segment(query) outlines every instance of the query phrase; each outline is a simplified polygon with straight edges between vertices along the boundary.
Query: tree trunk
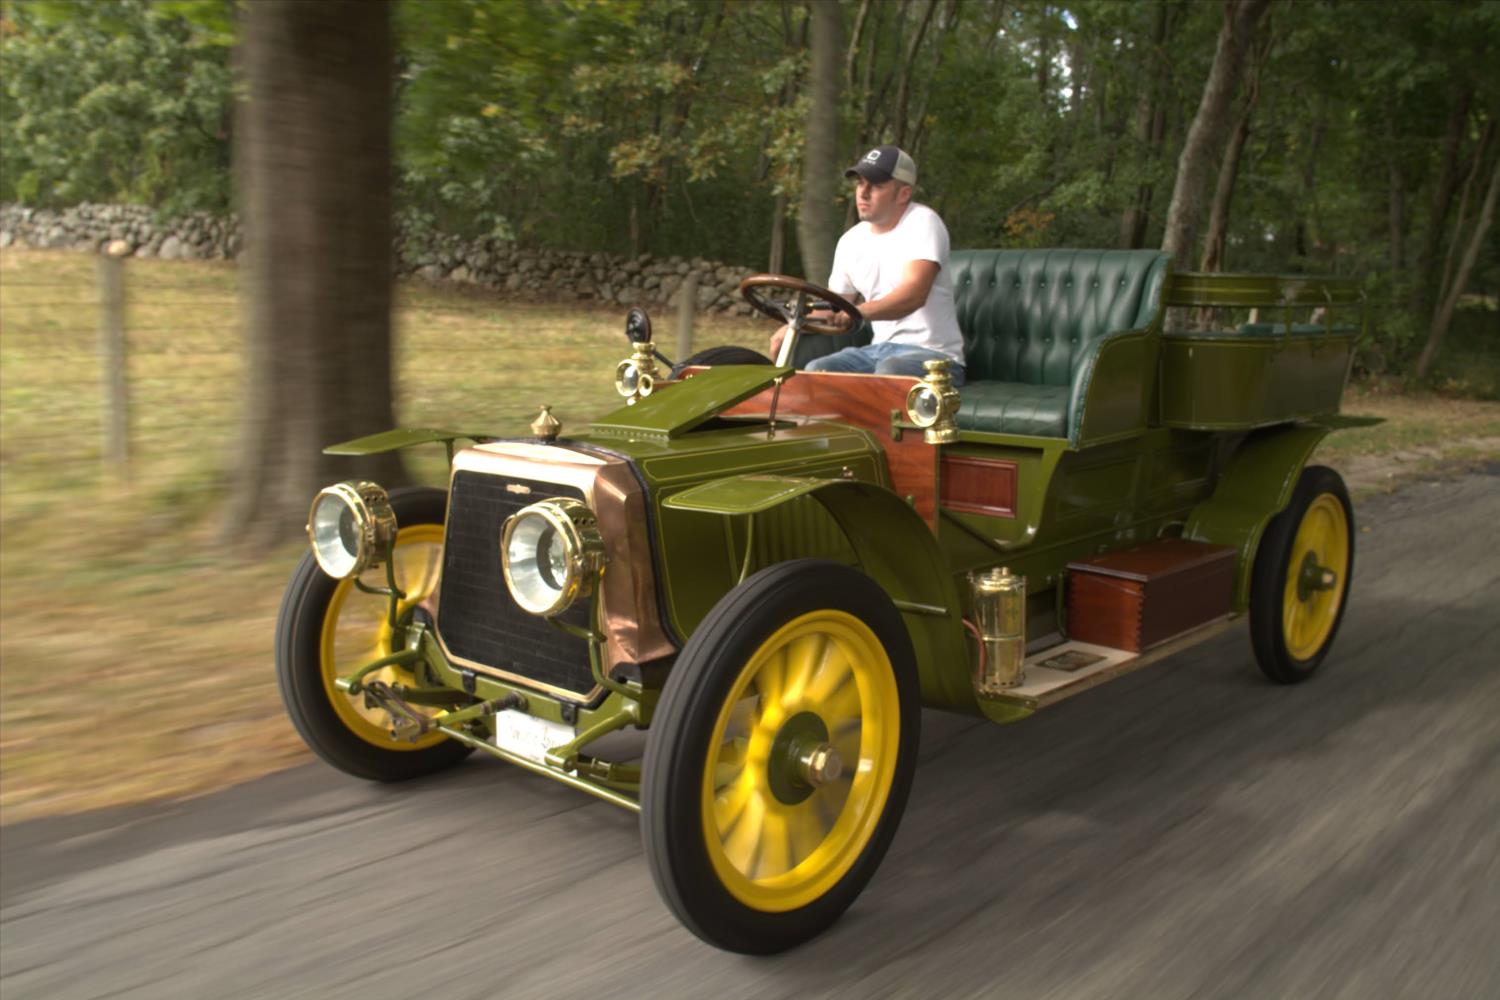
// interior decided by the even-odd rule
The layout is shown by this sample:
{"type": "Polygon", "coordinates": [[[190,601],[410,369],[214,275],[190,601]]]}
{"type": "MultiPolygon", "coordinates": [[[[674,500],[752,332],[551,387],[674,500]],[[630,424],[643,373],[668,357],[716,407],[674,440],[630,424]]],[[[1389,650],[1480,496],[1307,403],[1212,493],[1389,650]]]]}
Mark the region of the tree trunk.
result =
{"type": "Polygon", "coordinates": [[[860,49],[869,12],[872,4],[872,0],[863,0],[857,12],[851,39],[847,48],[845,60],[845,86],[849,92],[853,92],[857,83],[856,76],[856,68],[858,53],[860,49]]]}
{"type": "Polygon", "coordinates": [[[817,284],[826,284],[830,274],[834,248],[838,233],[838,208],[835,197],[839,178],[838,133],[841,10],[836,2],[813,3],[810,40],[811,56],[809,88],[811,98],[804,149],[802,205],[798,215],[798,238],[805,278],[817,284]]]}
{"type": "Polygon", "coordinates": [[[1247,108],[1233,134],[1221,165],[1211,206],[1209,226],[1200,263],[1200,271],[1221,272],[1224,267],[1228,223],[1233,192],[1237,178],[1239,165],[1250,129],[1251,108],[1247,108]]]}
{"type": "Polygon", "coordinates": [[[1500,189],[1500,157],[1497,157],[1480,215],[1465,252],[1456,277],[1433,318],[1427,342],[1419,358],[1416,373],[1418,379],[1426,379],[1452,320],[1457,303],[1463,292],[1493,220],[1497,194],[1500,189]]]}
{"type": "Polygon", "coordinates": [[[785,247],[785,226],[788,203],[788,196],[784,192],[777,195],[774,201],[769,257],[767,272],[773,274],[783,274],[785,247]]]}
{"type": "MultiPolygon", "coordinates": [[[[1135,114],[1136,162],[1141,171],[1149,171],[1157,160],[1165,127],[1165,113],[1160,104],[1163,69],[1166,63],[1163,51],[1172,26],[1172,8],[1165,3],[1159,3],[1154,7],[1151,37],[1150,62],[1146,76],[1150,83],[1142,87],[1135,114]]],[[[1153,193],[1153,184],[1143,178],[1137,185],[1132,205],[1122,214],[1119,242],[1122,249],[1135,249],[1143,247],[1153,193]]]]}
{"type": "Polygon", "coordinates": [[[388,486],[404,481],[404,467],[397,452],[357,459],[324,456],[323,446],[392,427],[392,183],[393,57],[389,6],[344,0],[305,4],[296,0],[261,0],[245,7],[242,61],[249,90],[242,133],[242,213],[247,231],[244,271],[246,275],[248,386],[225,531],[252,546],[264,548],[296,537],[316,490],[338,479],[369,478],[388,486]]]}
{"type": "Polygon", "coordinates": [[[1393,276],[1398,276],[1404,268],[1404,245],[1406,225],[1405,216],[1405,174],[1393,150],[1389,166],[1389,266],[1393,276]]]}
{"type": "Polygon", "coordinates": [[[922,42],[938,4],[938,0],[930,0],[915,33],[911,39],[900,71],[895,106],[894,132],[893,141],[897,146],[904,146],[906,140],[907,120],[910,96],[912,71],[922,42]]]}
{"type": "Polygon", "coordinates": [[[1171,253],[1177,266],[1187,266],[1202,215],[1205,181],[1216,150],[1220,148],[1228,109],[1239,82],[1246,55],[1258,24],[1270,0],[1228,0],[1213,62],[1198,109],[1190,126],[1179,160],[1174,190],[1168,211],[1162,249],[1171,253]]]}
{"type": "Polygon", "coordinates": [[[1466,88],[1456,92],[1449,116],[1442,149],[1442,160],[1430,219],[1414,264],[1414,279],[1411,286],[1410,308],[1417,315],[1424,315],[1441,296],[1441,287],[1434,287],[1438,251],[1444,233],[1448,231],[1447,219],[1458,184],[1459,173],[1458,166],[1459,155],[1467,124],[1472,92],[1466,88]]]}
{"type": "Polygon", "coordinates": [[[958,24],[961,10],[959,0],[951,0],[946,17],[941,22],[938,39],[934,47],[935,53],[932,68],[927,75],[928,83],[914,118],[915,126],[910,139],[911,147],[905,147],[912,156],[920,161],[920,152],[925,131],[928,104],[932,95],[933,81],[938,78],[950,38],[958,24]]]}
{"type": "Polygon", "coordinates": [[[1461,238],[1467,216],[1469,202],[1474,179],[1481,171],[1486,152],[1495,129],[1495,119],[1489,119],[1486,123],[1474,151],[1471,163],[1466,171],[1458,208],[1456,223],[1445,257],[1441,275],[1437,285],[1439,299],[1443,296],[1451,281],[1455,254],[1461,238]]]}
{"type": "Polygon", "coordinates": [[[1312,200],[1316,179],[1316,168],[1327,127],[1320,110],[1319,118],[1314,124],[1306,155],[1304,159],[1301,182],[1301,196],[1299,200],[1299,209],[1295,224],[1294,249],[1295,255],[1300,258],[1308,257],[1309,250],[1309,230],[1308,213],[1312,205],[1312,200]]]}
{"type": "Polygon", "coordinates": [[[1249,90],[1239,122],[1232,134],[1221,165],[1211,206],[1209,228],[1199,269],[1208,272],[1221,272],[1224,268],[1228,224],[1232,199],[1240,164],[1250,131],[1251,122],[1258,103],[1260,88],[1260,68],[1269,51],[1270,45],[1258,46],[1256,62],[1250,77],[1249,90]]]}

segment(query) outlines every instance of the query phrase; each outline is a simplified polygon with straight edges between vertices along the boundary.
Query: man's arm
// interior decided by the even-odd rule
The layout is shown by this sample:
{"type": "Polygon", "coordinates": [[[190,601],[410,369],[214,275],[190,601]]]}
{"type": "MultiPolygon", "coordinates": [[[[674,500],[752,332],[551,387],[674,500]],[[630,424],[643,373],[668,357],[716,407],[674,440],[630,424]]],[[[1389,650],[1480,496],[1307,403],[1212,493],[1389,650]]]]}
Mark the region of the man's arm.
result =
{"type": "Polygon", "coordinates": [[[903,318],[923,306],[940,271],[940,265],[937,261],[919,259],[908,261],[905,267],[902,281],[891,291],[885,295],[859,305],[859,311],[866,320],[891,320],[903,318]]]}

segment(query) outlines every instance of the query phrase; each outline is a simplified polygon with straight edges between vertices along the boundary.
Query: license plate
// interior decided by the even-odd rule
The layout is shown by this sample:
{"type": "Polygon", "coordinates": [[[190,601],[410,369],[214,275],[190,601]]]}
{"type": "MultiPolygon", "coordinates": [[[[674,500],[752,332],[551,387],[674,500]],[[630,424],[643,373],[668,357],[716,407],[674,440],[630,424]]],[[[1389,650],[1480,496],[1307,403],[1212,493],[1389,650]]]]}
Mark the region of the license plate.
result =
{"type": "Polygon", "coordinates": [[[576,735],[575,729],[567,725],[535,717],[514,709],[506,709],[495,714],[495,744],[499,747],[538,763],[544,763],[547,750],[571,741],[576,735]]]}

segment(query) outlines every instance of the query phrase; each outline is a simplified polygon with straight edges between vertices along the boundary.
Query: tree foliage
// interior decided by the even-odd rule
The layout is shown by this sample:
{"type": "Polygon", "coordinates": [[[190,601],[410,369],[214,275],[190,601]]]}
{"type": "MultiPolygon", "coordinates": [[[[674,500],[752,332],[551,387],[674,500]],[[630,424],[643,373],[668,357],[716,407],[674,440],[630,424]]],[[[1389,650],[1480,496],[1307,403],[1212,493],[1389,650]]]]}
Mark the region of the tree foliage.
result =
{"type": "Polygon", "coordinates": [[[100,0],[96,3],[8,2],[0,10],[0,130],[0,200],[58,207],[86,201],[129,201],[175,210],[226,211],[229,205],[231,50],[233,39],[224,4],[182,2],[153,4],[140,0],[100,0]]]}
{"type": "MultiPolygon", "coordinates": [[[[712,257],[757,265],[769,257],[800,273],[796,231],[808,134],[812,5],[837,2],[843,28],[835,149],[848,163],[876,142],[900,142],[920,163],[919,197],[944,215],[956,246],[1161,246],[1180,156],[1208,82],[1225,3],[1004,0],[400,0],[396,7],[398,205],[409,221],[532,245],[712,257]]],[[[1500,79],[1486,62],[1500,40],[1500,4],[1478,0],[1271,0],[1227,102],[1225,130],[1211,141],[1202,190],[1223,214],[1204,220],[1183,258],[1232,270],[1317,271],[1364,276],[1378,305],[1380,356],[1393,367],[1412,363],[1460,274],[1481,291],[1500,285],[1500,247],[1493,229],[1480,241],[1471,270],[1459,268],[1479,220],[1500,139],[1481,143],[1500,109],[1500,79]]],[[[111,0],[94,4],[4,3],[1,198],[37,203],[121,199],[166,206],[214,207],[228,204],[231,0],[111,0]]]]}

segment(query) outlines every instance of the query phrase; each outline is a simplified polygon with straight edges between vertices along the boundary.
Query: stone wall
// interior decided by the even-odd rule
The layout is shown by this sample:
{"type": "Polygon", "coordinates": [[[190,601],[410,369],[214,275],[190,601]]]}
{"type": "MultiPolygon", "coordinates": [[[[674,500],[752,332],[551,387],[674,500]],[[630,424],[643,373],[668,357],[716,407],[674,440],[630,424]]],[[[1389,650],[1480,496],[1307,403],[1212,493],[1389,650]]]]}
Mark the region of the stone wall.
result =
{"type": "MultiPolygon", "coordinates": [[[[524,249],[496,240],[465,240],[449,235],[427,232],[402,232],[395,239],[397,276],[481,286],[511,297],[550,301],[664,305],[677,303],[679,292],[690,275],[696,277],[698,310],[749,315],[751,310],[737,292],[739,280],[755,269],[702,259],[660,258],[647,254],[634,258],[599,252],[524,249]]],[[[160,220],[148,207],[82,204],[59,212],[13,205],[0,206],[0,247],[17,246],[97,252],[116,239],[125,242],[132,256],[168,259],[234,259],[243,247],[239,220],[198,214],[160,220]]]]}

